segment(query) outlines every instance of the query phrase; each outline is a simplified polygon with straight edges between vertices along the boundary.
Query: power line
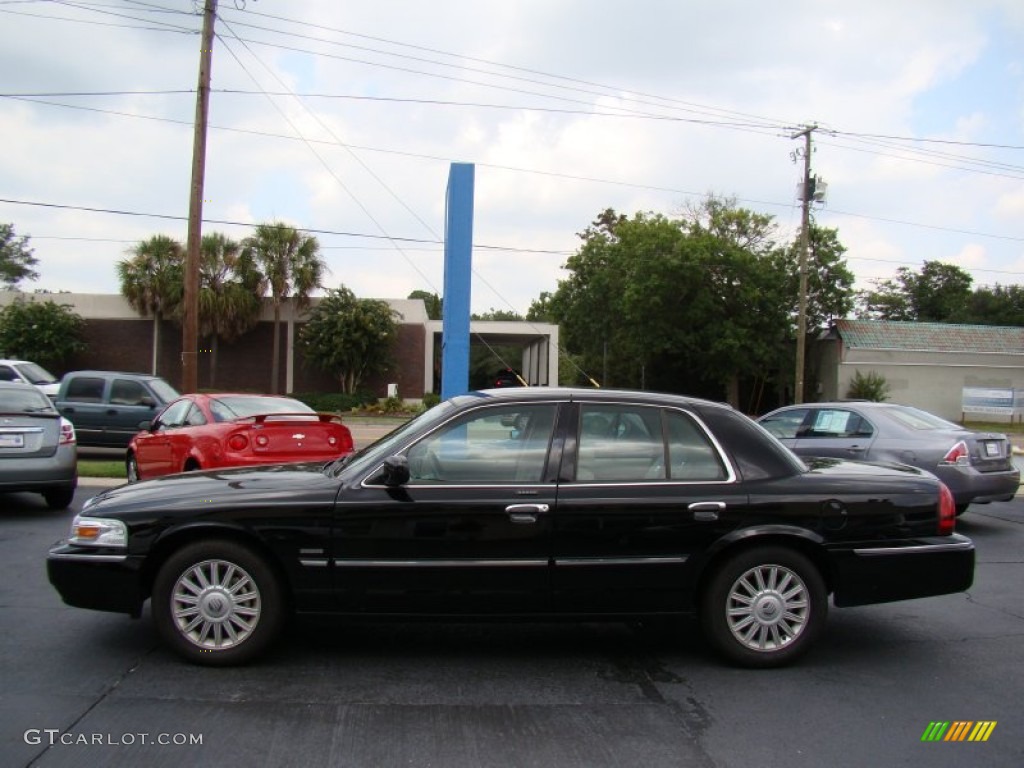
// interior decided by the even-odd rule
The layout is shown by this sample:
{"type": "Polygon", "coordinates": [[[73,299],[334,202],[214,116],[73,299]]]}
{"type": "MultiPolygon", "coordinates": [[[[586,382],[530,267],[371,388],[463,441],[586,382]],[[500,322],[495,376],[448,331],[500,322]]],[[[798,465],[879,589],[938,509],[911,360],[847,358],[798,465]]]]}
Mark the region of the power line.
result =
{"type": "MultiPolygon", "coordinates": [[[[699,198],[706,193],[693,190],[612,179],[608,179],[493,163],[475,162],[478,167],[517,173],[523,173],[580,182],[602,184],[655,192],[661,192],[699,198]]],[[[887,223],[1007,241],[1024,241],[1022,237],[1011,236],[956,228],[834,209],[830,208],[826,211],[831,214],[887,223]]],[[[11,96],[5,98],[50,106],[80,110],[187,126],[193,126],[191,121],[147,115],[11,96]]],[[[334,141],[319,139],[302,139],[297,136],[211,124],[210,129],[249,135],[293,141],[304,141],[310,144],[341,145],[334,141]]],[[[348,145],[351,149],[446,163],[471,161],[364,145],[348,145]]],[[[736,196],[738,202],[788,209],[792,209],[792,203],[736,196]]]]}
{"type": "MultiPolygon", "coordinates": [[[[0,203],[124,216],[158,219],[172,221],[187,221],[187,216],[120,209],[23,200],[8,198],[0,198],[0,203]]],[[[404,243],[443,245],[443,240],[385,235],[297,226],[294,229],[312,234],[381,240],[392,240],[404,243]]],[[[535,249],[478,243],[474,243],[473,247],[478,249],[511,252],[563,255],[571,252],[548,249],[535,249]]],[[[254,227],[255,223],[249,222],[208,218],[203,217],[203,223],[231,226],[254,227]]]]}

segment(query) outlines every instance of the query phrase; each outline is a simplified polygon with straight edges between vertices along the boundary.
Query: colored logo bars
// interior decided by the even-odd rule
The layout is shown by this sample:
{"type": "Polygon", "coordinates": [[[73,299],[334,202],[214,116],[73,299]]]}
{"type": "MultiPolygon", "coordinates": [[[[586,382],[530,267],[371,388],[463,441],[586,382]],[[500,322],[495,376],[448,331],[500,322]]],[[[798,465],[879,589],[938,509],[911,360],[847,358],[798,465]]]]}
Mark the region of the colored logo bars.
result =
{"type": "Polygon", "coordinates": [[[997,721],[956,721],[952,722],[946,721],[933,721],[926,728],[921,738],[922,742],[947,741],[953,741],[957,742],[970,741],[982,742],[988,740],[997,724],[997,721]]]}

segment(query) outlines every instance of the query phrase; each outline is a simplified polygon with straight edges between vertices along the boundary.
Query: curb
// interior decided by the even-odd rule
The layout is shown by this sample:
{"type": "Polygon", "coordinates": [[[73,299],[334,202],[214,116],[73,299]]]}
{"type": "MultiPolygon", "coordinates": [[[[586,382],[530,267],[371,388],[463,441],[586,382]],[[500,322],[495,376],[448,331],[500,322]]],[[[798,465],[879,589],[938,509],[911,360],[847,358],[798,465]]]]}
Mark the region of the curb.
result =
{"type": "Polygon", "coordinates": [[[78,483],[79,487],[114,487],[128,483],[126,479],[110,478],[88,477],[83,477],[79,476],[78,483]]]}

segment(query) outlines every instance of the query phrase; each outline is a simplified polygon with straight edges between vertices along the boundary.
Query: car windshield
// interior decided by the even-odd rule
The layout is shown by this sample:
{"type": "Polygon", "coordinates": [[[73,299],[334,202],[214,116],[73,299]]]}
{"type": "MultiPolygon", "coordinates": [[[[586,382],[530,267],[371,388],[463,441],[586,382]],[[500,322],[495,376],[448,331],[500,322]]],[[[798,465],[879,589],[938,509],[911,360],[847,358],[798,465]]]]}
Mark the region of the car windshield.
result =
{"type": "Polygon", "coordinates": [[[152,379],[147,382],[154,393],[159,397],[162,402],[169,402],[179,397],[178,391],[162,379],[152,379]]]}
{"type": "Polygon", "coordinates": [[[57,382],[57,378],[52,374],[40,366],[34,363],[29,362],[18,364],[15,366],[22,375],[31,383],[35,385],[44,384],[49,384],[57,382]]]}
{"type": "Polygon", "coordinates": [[[426,430],[449,417],[454,407],[450,401],[445,401],[428,410],[366,447],[355,453],[326,465],[325,469],[330,475],[335,475],[343,468],[351,467],[358,471],[363,471],[382,461],[394,453],[396,446],[401,444],[408,435],[418,431],[426,430]]]}
{"type": "Polygon", "coordinates": [[[953,429],[962,431],[964,426],[948,421],[928,412],[912,407],[906,406],[887,409],[888,415],[905,427],[917,430],[930,430],[939,429],[946,430],[953,429]]]}
{"type": "Polygon", "coordinates": [[[300,401],[291,398],[251,396],[220,396],[211,399],[211,409],[216,417],[220,420],[231,420],[271,414],[316,413],[313,409],[300,401]]]}
{"type": "Polygon", "coordinates": [[[52,413],[56,412],[50,400],[38,390],[25,384],[15,388],[3,388],[0,392],[0,412],[8,414],[31,413],[52,413]]]}

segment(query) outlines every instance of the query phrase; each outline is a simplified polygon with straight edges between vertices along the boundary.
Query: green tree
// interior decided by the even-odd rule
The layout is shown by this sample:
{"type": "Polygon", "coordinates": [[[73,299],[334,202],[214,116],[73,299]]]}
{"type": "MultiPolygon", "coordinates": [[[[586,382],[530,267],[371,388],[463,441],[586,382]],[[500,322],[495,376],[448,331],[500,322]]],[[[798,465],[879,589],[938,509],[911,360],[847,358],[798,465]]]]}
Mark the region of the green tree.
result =
{"type": "Polygon", "coordinates": [[[261,277],[250,261],[241,258],[242,249],[240,244],[219,233],[203,235],[201,242],[200,287],[198,298],[199,334],[211,338],[210,388],[216,388],[216,381],[219,340],[232,341],[255,326],[258,321],[261,309],[261,277]]]}
{"type": "Polygon", "coordinates": [[[551,305],[553,294],[548,291],[543,291],[536,299],[532,301],[526,315],[526,319],[533,322],[554,323],[551,305]]]}
{"type": "Polygon", "coordinates": [[[83,337],[84,321],[75,313],[70,305],[59,304],[51,300],[27,300],[23,297],[19,297],[0,311],[0,349],[5,355],[34,361],[44,366],[59,367],[68,357],[85,349],[83,337]]]}
{"type": "Polygon", "coordinates": [[[22,280],[36,280],[40,276],[32,269],[38,264],[38,260],[33,255],[33,250],[28,247],[29,238],[25,236],[20,237],[16,236],[13,224],[0,224],[0,283],[8,290],[15,290],[22,280]]]}
{"type": "Polygon", "coordinates": [[[1024,326],[1024,286],[1016,285],[1003,286],[998,284],[993,287],[981,287],[974,290],[958,322],[988,325],[1011,326],[1024,326]]]}
{"type": "Polygon", "coordinates": [[[875,319],[902,321],[935,322],[955,322],[962,317],[972,294],[971,287],[973,279],[968,273],[958,266],[937,261],[925,261],[918,273],[908,267],[900,267],[894,279],[875,281],[875,290],[860,292],[860,316],[875,319]]]}
{"type": "Polygon", "coordinates": [[[153,315],[153,342],[152,373],[157,373],[157,362],[159,358],[160,324],[163,319],[179,314],[184,290],[184,269],[185,251],[179,242],[166,235],[154,235],[129,250],[130,257],[119,261],[116,266],[122,293],[134,309],[143,316],[153,315]]]}
{"type": "Polygon", "coordinates": [[[496,309],[492,307],[487,312],[479,314],[475,313],[471,316],[471,319],[485,321],[523,321],[523,316],[513,310],[506,310],[496,309]]]}
{"type": "Polygon", "coordinates": [[[358,299],[351,290],[343,286],[329,292],[313,309],[307,322],[300,331],[299,342],[308,360],[338,379],[342,393],[354,394],[369,375],[386,372],[391,362],[391,354],[398,330],[395,311],[382,300],[358,299]]]}
{"type": "Polygon", "coordinates": [[[415,290],[408,295],[407,299],[420,299],[424,301],[429,320],[442,320],[443,305],[442,300],[437,294],[423,290],[415,290]]]}
{"type": "Polygon", "coordinates": [[[690,212],[687,218],[674,220],[660,215],[639,213],[628,219],[608,209],[580,235],[584,246],[565,263],[569,274],[546,303],[552,317],[561,324],[565,346],[580,358],[583,370],[599,371],[603,386],[637,386],[718,396],[726,388],[734,401],[738,376],[756,374],[775,362],[779,348],[788,337],[787,303],[784,296],[785,278],[772,236],[771,218],[716,203],[690,212]]]}
{"type": "Polygon", "coordinates": [[[277,393],[279,388],[280,354],[280,311],[285,298],[294,297],[297,308],[301,310],[308,306],[310,295],[321,286],[327,266],[319,255],[319,244],[315,237],[305,234],[282,222],[257,225],[254,235],[244,240],[242,256],[247,269],[251,268],[257,270],[261,277],[262,293],[269,290],[274,313],[274,329],[272,355],[271,393],[277,393]]]}

